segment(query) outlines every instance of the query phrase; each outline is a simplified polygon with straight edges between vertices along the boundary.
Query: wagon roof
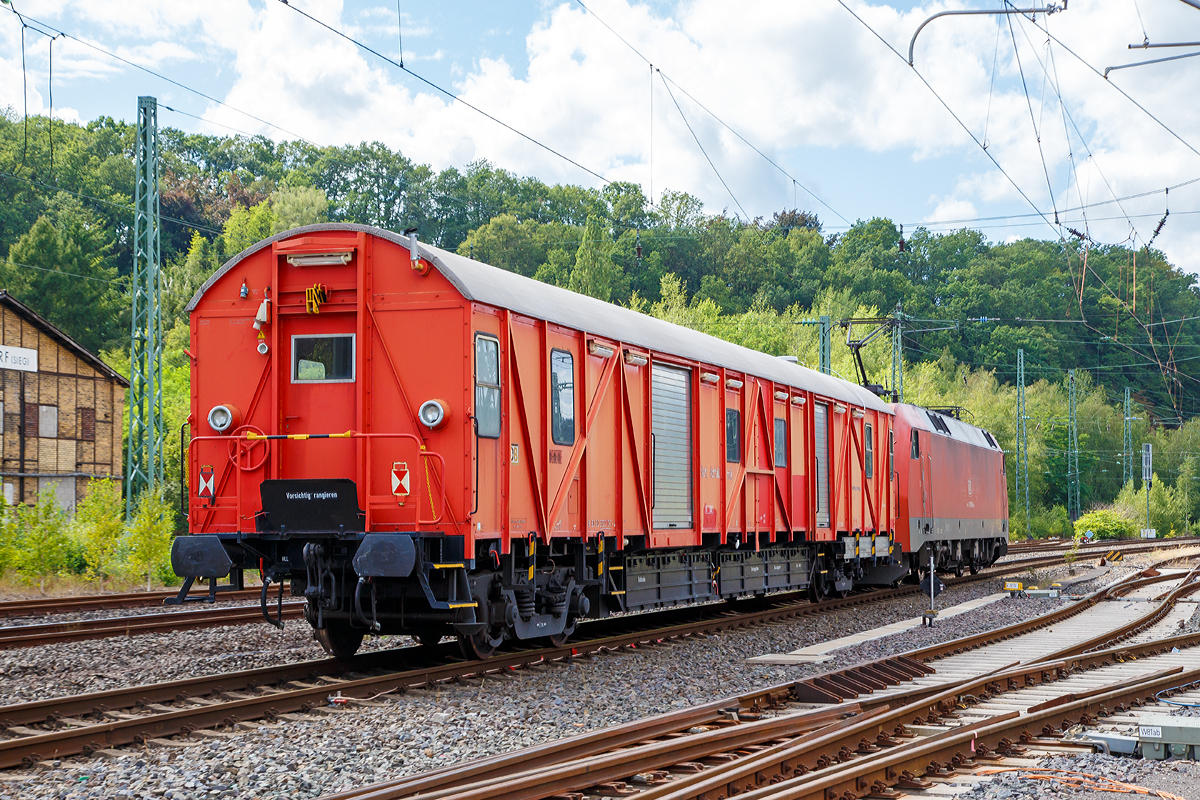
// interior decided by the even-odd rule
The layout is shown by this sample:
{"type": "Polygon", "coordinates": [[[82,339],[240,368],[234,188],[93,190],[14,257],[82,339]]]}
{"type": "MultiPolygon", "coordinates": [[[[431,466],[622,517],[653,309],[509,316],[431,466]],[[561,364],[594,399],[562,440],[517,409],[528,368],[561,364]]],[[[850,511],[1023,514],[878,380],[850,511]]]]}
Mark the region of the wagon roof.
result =
{"type": "MultiPolygon", "coordinates": [[[[673,323],[526,277],[419,242],[420,252],[466,299],[495,306],[638,347],[743,372],[859,406],[891,414],[891,407],[867,390],[855,384],[673,323]]],[[[204,283],[186,307],[190,313],[208,289],[239,262],[278,241],[315,232],[330,231],[366,232],[408,249],[409,237],[374,227],[356,224],[328,223],[288,230],[259,242],[234,257],[204,283]]]]}

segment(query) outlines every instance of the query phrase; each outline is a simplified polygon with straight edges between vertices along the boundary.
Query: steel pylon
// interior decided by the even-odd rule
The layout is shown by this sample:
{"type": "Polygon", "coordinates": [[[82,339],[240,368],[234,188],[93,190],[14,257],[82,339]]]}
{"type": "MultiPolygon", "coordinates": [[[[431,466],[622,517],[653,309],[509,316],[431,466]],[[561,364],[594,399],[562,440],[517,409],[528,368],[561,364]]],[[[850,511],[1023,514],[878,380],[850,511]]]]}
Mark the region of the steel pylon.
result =
{"type": "Polygon", "coordinates": [[[1123,475],[1123,485],[1134,480],[1135,476],[1134,458],[1132,440],[1132,422],[1131,391],[1130,387],[1125,387],[1124,394],[1123,447],[1122,457],[1123,475]]]}
{"type": "Polygon", "coordinates": [[[154,97],[139,97],[136,154],[134,257],[130,286],[131,313],[130,381],[128,455],[126,467],[126,515],[131,516],[138,496],[148,489],[154,489],[162,483],[164,430],[161,356],[163,340],[161,312],[160,226],[157,103],[154,97]]]}
{"type": "Polygon", "coordinates": [[[1017,355],[1017,393],[1016,478],[1016,503],[1024,503],[1026,534],[1027,538],[1032,538],[1030,515],[1030,499],[1028,451],[1026,397],[1024,351],[1019,349],[1017,355]]]}
{"type": "Polygon", "coordinates": [[[1074,370],[1069,370],[1069,433],[1067,475],[1068,481],[1068,514],[1073,524],[1081,514],[1080,487],[1079,456],[1076,383],[1074,370]]]}

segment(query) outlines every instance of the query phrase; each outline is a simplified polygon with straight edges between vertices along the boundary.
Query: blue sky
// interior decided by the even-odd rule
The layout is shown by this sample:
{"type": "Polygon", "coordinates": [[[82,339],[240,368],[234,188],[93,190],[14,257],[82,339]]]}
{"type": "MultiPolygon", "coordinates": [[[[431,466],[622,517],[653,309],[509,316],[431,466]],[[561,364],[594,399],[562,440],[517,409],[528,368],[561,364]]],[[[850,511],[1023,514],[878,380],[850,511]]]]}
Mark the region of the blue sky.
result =
{"type": "MultiPolygon", "coordinates": [[[[1071,226],[1105,243],[1148,241],[1167,204],[1162,189],[1200,176],[1200,58],[1113,72],[1108,82],[1091,70],[1181,51],[1127,51],[1128,43],[1200,38],[1200,12],[1175,0],[1076,0],[1068,11],[1035,21],[977,16],[939,19],[920,34],[914,72],[835,0],[660,1],[592,0],[589,14],[576,2],[485,3],[452,0],[433,4],[400,0],[406,66],[609,179],[692,192],[711,210],[763,217],[794,204],[817,211],[830,231],[873,215],[941,230],[970,224],[995,241],[1026,236],[1054,238],[1071,226]],[[650,81],[650,68],[598,20],[602,19],[674,82],[650,81]],[[1145,192],[1146,196],[1079,212],[1068,209],[1145,192]],[[723,126],[721,120],[781,166],[778,171],[723,126]],[[987,137],[987,154],[951,116],[951,110],[981,143],[987,137]],[[718,177],[696,145],[689,124],[717,168],[718,177]],[[793,178],[826,201],[828,207],[805,195],[793,178]],[[1060,227],[1026,217],[1037,209],[1060,227]],[[680,89],[720,116],[711,117],[680,89]],[[919,78],[924,76],[950,111],[919,78]]],[[[70,34],[53,45],[55,114],[68,119],[133,118],[138,94],[153,94],[165,105],[160,124],[211,134],[236,130],[285,138],[279,127],[325,145],[377,139],[439,169],[482,157],[519,174],[595,186],[599,180],[493,124],[310,22],[276,0],[98,0],[84,4],[55,0],[13,0],[18,11],[70,34]],[[87,48],[75,39],[87,41],[227,103],[218,105],[87,48]]],[[[291,0],[295,6],[393,57],[398,51],[395,0],[291,0]]],[[[848,6],[901,53],[920,21],[941,10],[992,7],[980,0],[934,3],[845,1],[848,6]]],[[[1156,242],[1181,268],[1200,271],[1199,182],[1170,193],[1171,216],[1156,242]]],[[[0,7],[0,107],[22,108],[19,21],[0,7]]],[[[48,39],[26,31],[27,95],[31,113],[44,113],[48,104],[48,39]]]]}

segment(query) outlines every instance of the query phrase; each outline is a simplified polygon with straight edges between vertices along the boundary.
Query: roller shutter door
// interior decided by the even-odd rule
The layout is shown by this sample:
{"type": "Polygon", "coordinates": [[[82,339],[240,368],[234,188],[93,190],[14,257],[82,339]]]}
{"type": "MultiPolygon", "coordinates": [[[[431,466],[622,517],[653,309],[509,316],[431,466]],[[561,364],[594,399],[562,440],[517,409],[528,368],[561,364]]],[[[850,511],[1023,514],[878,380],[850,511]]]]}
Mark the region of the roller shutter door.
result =
{"type": "Polygon", "coordinates": [[[690,370],[654,365],[652,371],[653,486],[653,525],[654,529],[691,528],[693,524],[692,493],[692,436],[690,392],[691,384],[690,370]]]}
{"type": "Polygon", "coordinates": [[[814,404],[814,423],[816,474],[817,485],[816,489],[817,505],[816,523],[818,528],[828,528],[830,524],[829,455],[829,437],[828,404],[814,404]]]}

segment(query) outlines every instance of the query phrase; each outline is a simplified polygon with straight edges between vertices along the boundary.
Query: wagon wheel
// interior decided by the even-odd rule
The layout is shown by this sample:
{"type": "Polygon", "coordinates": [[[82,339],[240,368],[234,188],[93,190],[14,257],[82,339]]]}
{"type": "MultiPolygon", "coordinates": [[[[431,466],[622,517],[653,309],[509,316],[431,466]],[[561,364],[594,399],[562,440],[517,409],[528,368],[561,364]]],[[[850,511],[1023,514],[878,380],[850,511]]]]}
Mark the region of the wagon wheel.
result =
{"type": "Polygon", "coordinates": [[[568,641],[575,631],[578,623],[573,620],[563,631],[557,634],[548,635],[545,639],[549,647],[562,647],[566,645],[568,641]]]}
{"type": "Polygon", "coordinates": [[[458,643],[463,654],[466,658],[474,660],[482,660],[491,657],[503,641],[503,636],[493,637],[486,630],[477,634],[470,635],[458,634],[458,643]]]}
{"type": "Polygon", "coordinates": [[[231,438],[228,443],[230,461],[242,472],[252,472],[260,468],[265,462],[270,452],[266,440],[257,440],[251,441],[240,438],[243,434],[252,433],[258,436],[264,436],[263,431],[255,426],[247,424],[239,427],[230,434],[231,438]],[[252,456],[256,448],[261,446],[262,450],[261,457],[251,463],[252,456]],[[243,464],[242,453],[247,455],[247,463],[243,464]]]}
{"type": "Polygon", "coordinates": [[[350,660],[362,644],[365,631],[352,628],[348,622],[343,620],[326,620],[326,628],[314,630],[314,637],[328,654],[340,660],[350,660]]]}

